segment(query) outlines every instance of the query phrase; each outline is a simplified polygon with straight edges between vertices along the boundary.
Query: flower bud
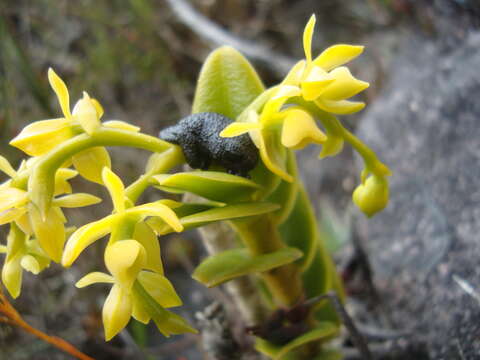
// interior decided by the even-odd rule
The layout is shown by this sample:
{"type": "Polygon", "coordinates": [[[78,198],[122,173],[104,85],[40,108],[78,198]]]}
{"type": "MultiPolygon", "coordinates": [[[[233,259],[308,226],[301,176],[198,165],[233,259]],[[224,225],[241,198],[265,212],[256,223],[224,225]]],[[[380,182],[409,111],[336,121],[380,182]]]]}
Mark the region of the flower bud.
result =
{"type": "Polygon", "coordinates": [[[360,209],[364,213],[369,217],[371,217],[376,213],[384,209],[388,203],[389,193],[388,183],[385,178],[372,175],[364,182],[357,187],[353,193],[353,201],[360,209]]]}

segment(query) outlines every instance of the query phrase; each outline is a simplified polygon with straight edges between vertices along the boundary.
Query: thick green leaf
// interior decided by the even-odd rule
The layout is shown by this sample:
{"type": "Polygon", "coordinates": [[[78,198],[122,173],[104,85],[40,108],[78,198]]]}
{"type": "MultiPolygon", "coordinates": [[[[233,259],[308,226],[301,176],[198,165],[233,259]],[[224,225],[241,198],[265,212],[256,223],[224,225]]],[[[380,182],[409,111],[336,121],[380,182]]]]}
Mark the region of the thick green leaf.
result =
{"type": "MultiPolygon", "coordinates": [[[[223,207],[211,209],[187,216],[181,218],[180,221],[185,230],[202,226],[211,222],[222,221],[252,216],[264,214],[278,209],[280,205],[269,203],[243,203],[245,204],[228,205],[223,207]]],[[[164,235],[174,231],[166,224],[162,227],[155,227],[155,231],[160,235],[164,235]]],[[[149,223],[152,227],[154,226],[149,223]]]]}
{"type": "Polygon", "coordinates": [[[258,351],[270,357],[275,360],[279,360],[292,351],[310,342],[324,339],[337,333],[340,330],[336,324],[329,322],[321,322],[312,330],[296,338],[285,345],[281,346],[273,344],[261,338],[256,337],[255,347],[258,351]]]}
{"type": "Polygon", "coordinates": [[[264,87],[258,75],[250,63],[238,51],[231,47],[223,46],[212,52],[206,60],[200,73],[194,99],[192,113],[207,112],[216,112],[234,119],[259,95],[264,91],[264,87]]]}
{"type": "Polygon", "coordinates": [[[209,171],[194,171],[190,172],[177,173],[172,175],[160,175],[152,177],[165,189],[172,189],[175,191],[183,191],[193,193],[207,199],[227,203],[233,203],[243,201],[252,200],[252,195],[259,190],[260,186],[252,181],[239,176],[231,175],[223,172],[209,171]]]}
{"type": "Polygon", "coordinates": [[[287,245],[298,248],[304,253],[304,257],[298,261],[300,266],[304,271],[310,264],[315,256],[315,251],[318,237],[318,233],[316,219],[311,205],[302,184],[298,184],[299,190],[295,204],[288,218],[279,228],[282,238],[287,245]]]}
{"type": "Polygon", "coordinates": [[[212,287],[240,276],[246,275],[251,273],[267,271],[292,262],[301,257],[302,253],[298,249],[292,248],[286,248],[270,253],[262,255],[254,256],[245,248],[240,248],[226,251],[209,257],[197,267],[192,276],[196,280],[202,283],[208,287],[212,287]]]}

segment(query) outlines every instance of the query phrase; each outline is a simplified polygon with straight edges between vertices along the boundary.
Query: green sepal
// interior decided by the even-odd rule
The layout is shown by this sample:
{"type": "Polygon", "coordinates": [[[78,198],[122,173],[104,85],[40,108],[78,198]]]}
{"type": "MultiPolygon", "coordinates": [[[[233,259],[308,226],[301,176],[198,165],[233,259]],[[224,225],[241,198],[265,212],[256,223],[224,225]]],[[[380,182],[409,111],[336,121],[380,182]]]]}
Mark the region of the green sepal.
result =
{"type": "Polygon", "coordinates": [[[200,264],[195,270],[192,276],[194,279],[202,283],[208,287],[213,287],[230,280],[248,274],[267,271],[292,262],[301,257],[302,253],[298,249],[292,248],[285,248],[268,254],[253,256],[247,248],[241,248],[226,251],[209,257],[200,264]]]}
{"type": "Polygon", "coordinates": [[[158,175],[153,177],[165,191],[171,190],[176,191],[189,192],[200,196],[207,199],[227,203],[231,203],[252,200],[252,195],[259,190],[260,186],[252,181],[239,176],[231,175],[223,172],[209,171],[195,171],[191,172],[178,173],[171,175],[158,175]]]}
{"type": "Polygon", "coordinates": [[[294,350],[308,343],[330,337],[339,332],[339,328],[336,324],[329,322],[319,322],[314,329],[296,338],[283,346],[273,344],[261,338],[256,337],[255,345],[255,349],[275,360],[279,360],[281,359],[294,350]]]}
{"type": "Polygon", "coordinates": [[[157,326],[159,330],[164,336],[168,337],[172,335],[187,333],[197,333],[198,331],[189,325],[185,319],[178,315],[172,312],[167,310],[157,303],[144,288],[138,280],[134,284],[133,290],[140,299],[142,304],[157,326]]]}
{"type": "MultiPolygon", "coordinates": [[[[184,230],[202,226],[212,222],[229,220],[234,219],[264,214],[277,210],[280,205],[269,203],[242,203],[244,204],[229,205],[204,211],[191,215],[183,217],[179,220],[184,227],[184,230]]],[[[172,228],[165,224],[164,227],[156,227],[155,229],[158,235],[164,235],[173,232],[172,228]]]]}
{"type": "Polygon", "coordinates": [[[207,112],[214,112],[219,113],[228,117],[234,119],[259,95],[264,91],[264,87],[258,75],[255,70],[245,57],[232,47],[227,46],[223,46],[212,52],[205,61],[199,76],[193,103],[192,113],[207,112]]]}
{"type": "Polygon", "coordinates": [[[304,257],[298,263],[301,269],[304,270],[309,267],[313,260],[317,243],[318,236],[318,232],[316,220],[313,209],[308,198],[308,196],[302,184],[298,184],[298,194],[294,206],[290,213],[288,218],[284,223],[280,225],[279,230],[283,240],[289,246],[295,247],[299,249],[304,253],[304,257]]]}

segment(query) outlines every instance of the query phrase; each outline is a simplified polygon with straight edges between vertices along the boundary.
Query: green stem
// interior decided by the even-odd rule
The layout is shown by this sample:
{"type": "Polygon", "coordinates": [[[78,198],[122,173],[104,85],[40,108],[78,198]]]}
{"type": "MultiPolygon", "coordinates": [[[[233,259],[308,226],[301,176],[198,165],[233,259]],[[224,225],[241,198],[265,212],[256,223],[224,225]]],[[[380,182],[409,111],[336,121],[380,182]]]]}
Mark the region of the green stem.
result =
{"type": "MultiPolygon", "coordinates": [[[[156,174],[168,172],[172,168],[185,162],[185,160],[181,148],[177,146],[172,146],[171,148],[161,154],[161,157],[156,161],[154,166],[141,176],[134,182],[126,188],[125,193],[128,198],[135,204],[138,199],[141,195],[150,185],[151,177],[156,174]]],[[[152,155],[156,157],[156,154],[152,155]]]]}
{"type": "MultiPolygon", "coordinates": [[[[260,255],[270,253],[286,247],[281,238],[274,221],[270,215],[263,215],[241,221],[239,220],[231,222],[233,226],[252,255],[260,255]]],[[[291,263],[263,273],[262,276],[269,290],[280,305],[292,306],[302,298],[303,294],[299,268],[296,264],[291,263]]]]}
{"type": "Polygon", "coordinates": [[[85,149],[100,146],[126,146],[139,148],[155,152],[162,152],[177,146],[151,136],[134,132],[117,129],[100,128],[91,135],[85,134],[78,135],[61,144],[57,148],[43,156],[35,166],[29,180],[29,192],[32,200],[39,208],[44,216],[51,204],[54,188],[54,182],[55,174],[59,167],[67,160],[75,154],[85,149]]]}

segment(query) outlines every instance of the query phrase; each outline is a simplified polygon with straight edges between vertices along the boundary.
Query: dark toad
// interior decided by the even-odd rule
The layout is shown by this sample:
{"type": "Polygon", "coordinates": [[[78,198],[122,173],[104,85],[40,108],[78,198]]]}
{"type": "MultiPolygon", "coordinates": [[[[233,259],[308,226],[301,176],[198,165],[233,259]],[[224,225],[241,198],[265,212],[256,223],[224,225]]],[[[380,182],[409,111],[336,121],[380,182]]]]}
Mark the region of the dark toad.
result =
{"type": "Polygon", "coordinates": [[[208,169],[213,162],[225,168],[229,173],[246,177],[248,177],[248,172],[256,166],[259,157],[257,149],[247,133],[233,138],[222,138],[218,134],[233,121],[229,118],[218,113],[208,112],[204,112],[190,115],[182,119],[175,125],[162,130],[158,136],[163,140],[168,141],[181,146],[187,162],[192,168],[208,169]]]}

